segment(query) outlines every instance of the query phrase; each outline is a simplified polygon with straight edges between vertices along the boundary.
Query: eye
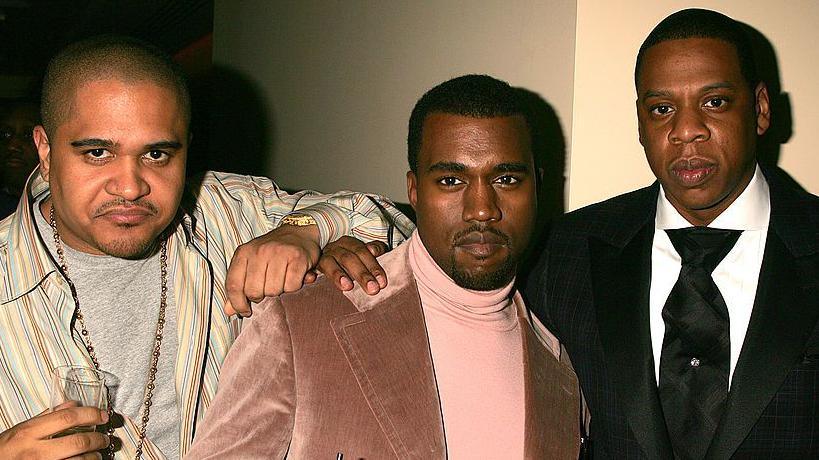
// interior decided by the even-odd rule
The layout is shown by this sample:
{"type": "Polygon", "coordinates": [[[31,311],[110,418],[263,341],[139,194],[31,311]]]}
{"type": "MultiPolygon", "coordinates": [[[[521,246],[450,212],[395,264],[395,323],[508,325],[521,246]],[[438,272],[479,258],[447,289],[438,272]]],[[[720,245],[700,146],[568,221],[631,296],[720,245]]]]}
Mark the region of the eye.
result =
{"type": "Polygon", "coordinates": [[[500,177],[496,179],[496,182],[501,184],[504,185],[515,185],[521,182],[521,179],[517,177],[509,175],[505,175],[500,177]]]}
{"type": "Polygon", "coordinates": [[[103,160],[107,158],[112,157],[112,154],[108,150],[101,148],[91,149],[84,152],[84,155],[95,161],[103,160]]]}
{"type": "Polygon", "coordinates": [[[716,109],[723,108],[728,102],[727,98],[721,97],[714,97],[708,99],[705,103],[705,107],[716,109]]]}
{"type": "Polygon", "coordinates": [[[658,105],[654,106],[649,109],[651,113],[657,116],[663,116],[668,114],[672,112],[673,110],[672,106],[665,104],[661,104],[663,105],[658,105]]]}
{"type": "Polygon", "coordinates": [[[463,184],[463,181],[455,177],[449,176],[441,178],[436,181],[441,185],[445,186],[446,187],[451,187],[463,184]]]}
{"type": "Polygon", "coordinates": [[[1,132],[0,130],[0,141],[9,141],[13,136],[13,135],[10,131],[6,130],[2,130],[1,132]]]}
{"type": "Polygon", "coordinates": [[[160,150],[154,150],[144,153],[143,157],[152,162],[156,163],[160,163],[165,162],[169,159],[169,155],[167,152],[160,150]]]}

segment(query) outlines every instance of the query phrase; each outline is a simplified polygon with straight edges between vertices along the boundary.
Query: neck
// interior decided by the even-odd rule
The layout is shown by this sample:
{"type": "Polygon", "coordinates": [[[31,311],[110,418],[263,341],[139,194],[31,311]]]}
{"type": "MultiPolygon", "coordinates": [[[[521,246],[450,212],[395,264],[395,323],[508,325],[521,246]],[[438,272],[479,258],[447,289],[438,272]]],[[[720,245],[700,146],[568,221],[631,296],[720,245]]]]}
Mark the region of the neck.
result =
{"type": "Polygon", "coordinates": [[[487,291],[477,291],[466,289],[456,284],[435,262],[424,246],[416,231],[409,240],[409,261],[423,299],[434,300],[441,305],[445,305],[450,312],[461,316],[465,319],[477,321],[497,321],[499,315],[503,317],[508,316],[510,311],[513,320],[515,316],[511,300],[514,288],[514,280],[498,289],[487,291]]]}

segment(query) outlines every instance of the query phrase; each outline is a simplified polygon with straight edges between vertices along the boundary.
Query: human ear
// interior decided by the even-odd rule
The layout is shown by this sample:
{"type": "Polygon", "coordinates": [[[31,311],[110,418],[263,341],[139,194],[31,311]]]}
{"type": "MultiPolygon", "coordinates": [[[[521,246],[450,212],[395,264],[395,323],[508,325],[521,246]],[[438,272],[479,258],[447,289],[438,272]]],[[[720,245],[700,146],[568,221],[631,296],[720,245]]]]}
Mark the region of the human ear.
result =
{"type": "Polygon", "coordinates": [[[50,143],[47,135],[42,125],[36,125],[33,131],[33,140],[37,149],[40,162],[40,174],[44,180],[48,181],[50,166],[50,143]]]}
{"type": "Polygon", "coordinates": [[[762,135],[769,129],[771,120],[770,105],[769,97],[767,87],[764,82],[760,82],[755,89],[755,106],[757,129],[757,134],[762,135]]]}
{"type": "Polygon", "coordinates": [[[407,192],[409,201],[413,209],[417,211],[416,207],[417,199],[417,179],[416,175],[411,171],[406,172],[407,182],[407,192]]]}

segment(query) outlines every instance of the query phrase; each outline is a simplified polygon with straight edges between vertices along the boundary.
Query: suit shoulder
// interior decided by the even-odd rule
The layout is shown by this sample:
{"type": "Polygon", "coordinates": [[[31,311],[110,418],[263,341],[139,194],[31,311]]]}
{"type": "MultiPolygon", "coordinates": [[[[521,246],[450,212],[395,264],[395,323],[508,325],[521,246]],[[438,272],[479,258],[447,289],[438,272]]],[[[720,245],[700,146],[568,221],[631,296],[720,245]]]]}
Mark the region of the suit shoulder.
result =
{"type": "Polygon", "coordinates": [[[589,205],[566,214],[559,219],[555,225],[552,236],[557,235],[563,237],[583,237],[593,234],[611,234],[621,225],[644,219],[654,214],[656,199],[658,188],[656,184],[651,186],[625,193],[603,201],[589,205]]]}

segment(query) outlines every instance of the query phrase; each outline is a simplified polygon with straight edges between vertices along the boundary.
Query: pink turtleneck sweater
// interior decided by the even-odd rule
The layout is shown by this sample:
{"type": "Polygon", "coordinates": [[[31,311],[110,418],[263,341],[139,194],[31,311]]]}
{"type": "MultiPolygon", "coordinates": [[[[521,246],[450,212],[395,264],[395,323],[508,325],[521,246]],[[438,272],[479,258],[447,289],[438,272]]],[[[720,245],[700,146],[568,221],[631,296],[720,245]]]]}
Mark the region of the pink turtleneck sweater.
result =
{"type": "Polygon", "coordinates": [[[489,291],[475,291],[461,288],[436,264],[415,231],[409,241],[409,261],[417,283],[429,338],[431,353],[441,406],[448,459],[521,459],[524,454],[525,393],[522,336],[513,297],[513,282],[497,290],[489,291]]]}

